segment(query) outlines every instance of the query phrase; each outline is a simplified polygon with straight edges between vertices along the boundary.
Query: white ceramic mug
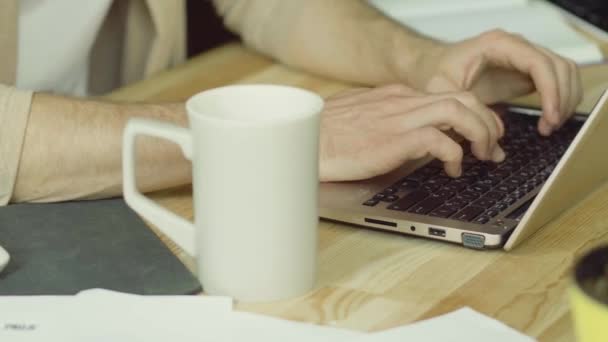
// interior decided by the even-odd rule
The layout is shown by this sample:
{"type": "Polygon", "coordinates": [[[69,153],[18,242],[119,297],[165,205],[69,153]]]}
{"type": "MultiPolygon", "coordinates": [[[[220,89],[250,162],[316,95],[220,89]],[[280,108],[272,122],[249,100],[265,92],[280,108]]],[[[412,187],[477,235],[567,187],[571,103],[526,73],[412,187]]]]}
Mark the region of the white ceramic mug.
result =
{"type": "Polygon", "coordinates": [[[318,213],[318,154],[319,124],[323,101],[318,95],[298,88],[274,85],[235,85],[204,91],[190,98],[186,104],[190,125],[188,129],[149,119],[134,118],[128,122],[123,139],[124,194],[126,201],[134,210],[154,224],[188,253],[196,257],[198,265],[198,276],[206,293],[231,296],[243,301],[265,301],[283,299],[303,294],[313,288],[315,278],[316,264],[318,213]],[[137,135],[145,135],[163,138],[177,143],[193,165],[194,224],[159,206],[138,191],[135,183],[134,146],[137,135]]]}

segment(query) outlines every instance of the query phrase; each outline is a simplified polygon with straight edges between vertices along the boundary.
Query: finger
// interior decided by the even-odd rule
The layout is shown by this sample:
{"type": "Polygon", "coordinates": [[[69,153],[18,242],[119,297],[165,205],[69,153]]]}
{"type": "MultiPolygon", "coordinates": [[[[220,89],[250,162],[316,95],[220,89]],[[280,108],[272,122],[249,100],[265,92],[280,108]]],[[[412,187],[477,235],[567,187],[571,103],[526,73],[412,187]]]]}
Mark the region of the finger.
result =
{"type": "Polygon", "coordinates": [[[452,129],[471,142],[471,150],[476,157],[483,160],[504,158],[504,152],[498,147],[496,147],[498,155],[494,156],[494,151],[489,147],[497,144],[489,141],[497,138],[492,136],[486,124],[470,109],[454,98],[441,100],[418,108],[402,115],[394,115],[386,118],[383,124],[390,133],[396,134],[430,126],[438,129],[443,128],[452,129]]]}
{"type": "Polygon", "coordinates": [[[535,87],[531,79],[527,76],[517,71],[496,67],[489,67],[480,77],[478,81],[474,83],[473,87],[470,91],[474,93],[483,103],[490,104],[510,100],[514,97],[528,94],[534,91],[535,87]]]}
{"type": "Polygon", "coordinates": [[[504,158],[504,152],[498,145],[497,140],[504,135],[504,127],[498,115],[479,101],[471,93],[455,93],[429,96],[416,100],[419,105],[410,109],[409,113],[403,110],[399,111],[399,107],[392,108],[393,114],[386,117],[393,117],[394,129],[411,129],[430,124],[442,129],[448,129],[452,128],[469,140],[473,142],[473,150],[476,157],[483,160],[492,160],[500,163],[504,158]],[[473,127],[478,132],[488,132],[488,137],[473,137],[474,132],[467,131],[467,127],[473,127]],[[445,108],[439,109],[440,115],[430,106],[446,100],[445,108]],[[467,108],[456,105],[457,109],[449,103],[450,100],[456,100],[467,108]],[[465,117],[463,121],[458,121],[461,113],[473,114],[473,117],[465,117]],[[404,120],[408,120],[404,127],[398,123],[404,120]],[[404,113],[408,118],[403,118],[404,113]]]}
{"type": "Polygon", "coordinates": [[[361,104],[380,101],[389,98],[397,98],[422,95],[423,93],[401,84],[394,84],[375,88],[357,88],[327,99],[327,106],[332,107],[351,106],[357,104],[361,104]]]}
{"type": "Polygon", "coordinates": [[[462,165],[463,151],[461,146],[443,132],[436,128],[427,126],[408,132],[404,134],[400,144],[395,145],[398,149],[409,152],[403,155],[403,161],[414,159],[421,158],[429,154],[443,162],[445,171],[450,177],[459,177],[462,173],[462,165]]]}
{"type": "Polygon", "coordinates": [[[571,80],[571,92],[573,95],[570,111],[570,116],[576,112],[578,106],[581,102],[583,100],[584,92],[582,84],[582,80],[579,67],[572,61],[569,61],[570,71],[572,75],[571,80]]]}
{"type": "Polygon", "coordinates": [[[504,136],[504,125],[500,116],[476,98],[476,96],[469,92],[456,92],[458,93],[437,94],[399,99],[399,98],[389,99],[382,103],[369,103],[370,109],[382,107],[382,111],[388,115],[401,115],[405,112],[420,108],[436,102],[448,99],[456,99],[469,108],[483,120],[492,134],[492,142],[504,136]]]}
{"type": "Polygon", "coordinates": [[[559,56],[545,48],[539,47],[542,52],[552,60],[555,69],[557,73],[558,83],[560,95],[560,120],[557,126],[558,127],[570,116],[572,109],[572,104],[575,94],[572,93],[572,78],[576,76],[571,71],[570,61],[565,58],[559,56]]]}
{"type": "Polygon", "coordinates": [[[560,120],[560,102],[559,81],[551,59],[541,52],[535,47],[523,39],[519,39],[511,35],[501,31],[493,31],[484,35],[485,39],[479,40],[479,47],[491,62],[499,66],[509,69],[515,69],[530,76],[540,94],[543,110],[543,115],[544,121],[552,126],[558,125],[560,120]],[[487,46],[493,46],[489,50],[487,46]]]}
{"type": "MultiPolygon", "coordinates": [[[[480,157],[476,154],[480,159],[489,159],[493,160],[501,156],[497,142],[499,138],[503,136],[504,132],[504,127],[502,121],[495,112],[491,110],[477,99],[472,93],[464,92],[452,94],[452,96],[467,107],[471,113],[477,116],[485,126],[487,131],[489,132],[487,152],[483,157],[480,157]]],[[[452,127],[459,133],[463,134],[457,130],[456,127],[452,127]]]]}
{"type": "Polygon", "coordinates": [[[471,92],[459,92],[459,93],[439,95],[436,97],[441,98],[445,98],[452,96],[469,108],[482,119],[490,131],[494,140],[501,138],[504,134],[504,124],[499,115],[484,104],[471,92]]]}

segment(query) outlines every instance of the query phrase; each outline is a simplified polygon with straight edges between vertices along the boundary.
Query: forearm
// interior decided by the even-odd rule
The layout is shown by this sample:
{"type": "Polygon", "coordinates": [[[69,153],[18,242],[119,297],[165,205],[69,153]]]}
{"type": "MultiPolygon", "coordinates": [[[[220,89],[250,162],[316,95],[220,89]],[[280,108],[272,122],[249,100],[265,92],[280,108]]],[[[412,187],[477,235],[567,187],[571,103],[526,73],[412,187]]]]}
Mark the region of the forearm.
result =
{"type": "MultiPolygon", "coordinates": [[[[33,100],[13,197],[13,202],[30,201],[55,201],[82,198],[95,198],[115,196],[121,194],[122,178],[121,156],[123,128],[130,117],[148,117],[168,121],[185,126],[187,121],[182,104],[149,105],[139,104],[120,104],[60,97],[43,94],[36,94],[33,100]]],[[[151,138],[141,138],[138,144],[137,179],[141,191],[150,191],[188,183],[191,178],[189,163],[185,161],[177,147],[164,141],[151,138]]]]}
{"type": "Polygon", "coordinates": [[[434,50],[440,44],[399,25],[362,1],[356,0],[307,0],[244,1],[216,0],[219,9],[226,17],[227,24],[242,35],[247,43],[289,65],[315,73],[354,82],[374,85],[392,82],[402,82],[414,85],[421,83],[420,78],[423,58],[434,50]]]}

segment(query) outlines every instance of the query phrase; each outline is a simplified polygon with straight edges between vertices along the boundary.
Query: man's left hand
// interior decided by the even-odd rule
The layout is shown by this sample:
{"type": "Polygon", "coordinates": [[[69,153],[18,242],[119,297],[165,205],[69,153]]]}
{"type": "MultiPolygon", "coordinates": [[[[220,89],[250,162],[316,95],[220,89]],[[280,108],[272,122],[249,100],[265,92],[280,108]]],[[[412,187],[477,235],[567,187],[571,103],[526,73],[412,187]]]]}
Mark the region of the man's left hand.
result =
{"type": "Polygon", "coordinates": [[[543,112],[538,124],[539,133],[547,136],[562,125],[564,121],[570,117],[582,99],[582,87],[578,69],[574,62],[559,56],[541,47],[535,46],[520,36],[496,30],[455,44],[439,45],[426,54],[421,70],[423,74],[422,84],[417,85],[429,92],[472,91],[483,103],[495,103],[530,93],[535,89],[540,93],[543,112]]]}

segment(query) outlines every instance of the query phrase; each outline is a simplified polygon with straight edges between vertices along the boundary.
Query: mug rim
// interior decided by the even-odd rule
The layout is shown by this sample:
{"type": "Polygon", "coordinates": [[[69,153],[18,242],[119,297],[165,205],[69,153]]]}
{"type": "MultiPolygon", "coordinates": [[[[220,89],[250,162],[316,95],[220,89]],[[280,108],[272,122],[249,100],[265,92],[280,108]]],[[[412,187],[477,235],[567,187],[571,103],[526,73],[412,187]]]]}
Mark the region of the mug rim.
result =
{"type": "Polygon", "coordinates": [[[212,88],[197,93],[188,98],[185,105],[188,116],[193,116],[200,119],[211,121],[226,123],[248,125],[277,125],[295,122],[308,119],[319,115],[324,105],[324,99],[317,93],[298,87],[286,85],[257,83],[255,84],[235,84],[212,88]],[[243,89],[251,89],[253,88],[259,88],[287,90],[291,92],[306,96],[315,101],[314,110],[304,110],[294,115],[277,118],[270,120],[241,120],[230,118],[224,118],[216,116],[206,115],[194,109],[194,102],[198,100],[202,97],[212,96],[216,93],[223,92],[228,90],[243,89]]]}

